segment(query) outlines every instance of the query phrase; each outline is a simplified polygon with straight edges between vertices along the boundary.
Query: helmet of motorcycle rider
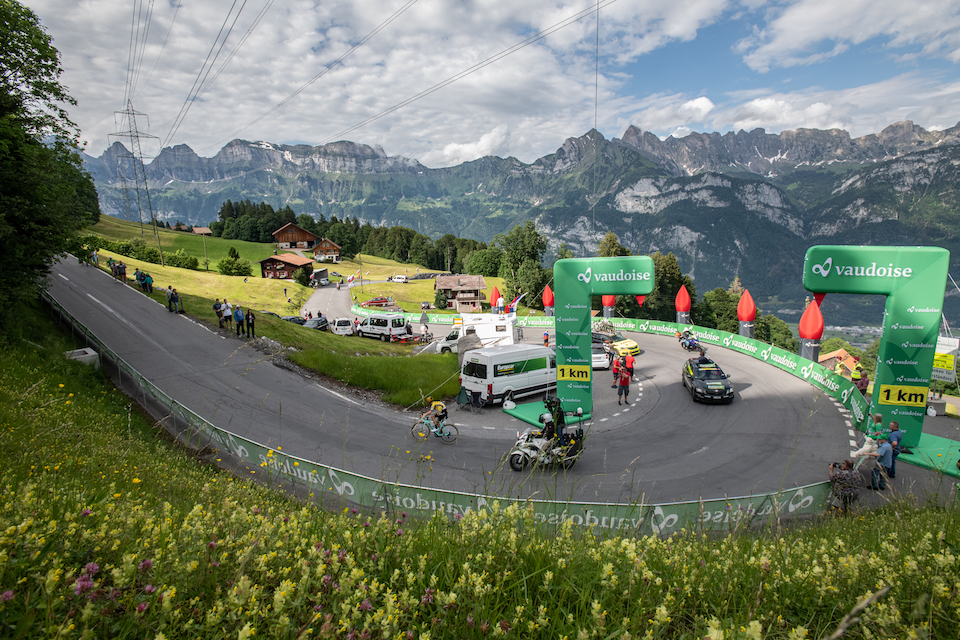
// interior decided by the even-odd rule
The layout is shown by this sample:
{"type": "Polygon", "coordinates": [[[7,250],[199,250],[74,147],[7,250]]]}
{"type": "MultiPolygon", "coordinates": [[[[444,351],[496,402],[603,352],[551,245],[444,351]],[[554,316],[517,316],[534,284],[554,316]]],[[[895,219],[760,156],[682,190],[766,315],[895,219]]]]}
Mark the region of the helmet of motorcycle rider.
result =
{"type": "Polygon", "coordinates": [[[553,417],[551,413],[544,413],[540,415],[539,420],[540,423],[544,424],[553,423],[553,417]]]}

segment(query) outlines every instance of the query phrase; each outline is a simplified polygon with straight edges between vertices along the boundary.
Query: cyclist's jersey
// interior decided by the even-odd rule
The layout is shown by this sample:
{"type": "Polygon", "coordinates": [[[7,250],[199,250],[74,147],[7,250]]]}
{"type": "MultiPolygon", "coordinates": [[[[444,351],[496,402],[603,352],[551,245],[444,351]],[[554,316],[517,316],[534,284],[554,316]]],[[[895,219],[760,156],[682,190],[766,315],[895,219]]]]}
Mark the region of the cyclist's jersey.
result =
{"type": "Polygon", "coordinates": [[[439,413],[445,410],[447,406],[442,402],[436,401],[431,404],[431,409],[437,413],[439,413]]]}

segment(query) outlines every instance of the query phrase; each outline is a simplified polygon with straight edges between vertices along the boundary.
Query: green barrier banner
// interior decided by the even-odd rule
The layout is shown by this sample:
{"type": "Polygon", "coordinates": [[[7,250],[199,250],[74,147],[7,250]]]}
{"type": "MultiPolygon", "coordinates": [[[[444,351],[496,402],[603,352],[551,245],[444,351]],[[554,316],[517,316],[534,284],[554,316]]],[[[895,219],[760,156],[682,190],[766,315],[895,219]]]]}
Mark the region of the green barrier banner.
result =
{"type": "Polygon", "coordinates": [[[904,433],[903,444],[911,448],[919,443],[926,411],[926,402],[934,361],[949,263],[949,250],[931,247],[814,246],[807,250],[804,265],[803,285],[807,290],[817,293],[853,293],[886,295],[883,335],[880,344],[872,396],[872,412],[881,414],[886,425],[892,420],[898,421],[904,433]]]}

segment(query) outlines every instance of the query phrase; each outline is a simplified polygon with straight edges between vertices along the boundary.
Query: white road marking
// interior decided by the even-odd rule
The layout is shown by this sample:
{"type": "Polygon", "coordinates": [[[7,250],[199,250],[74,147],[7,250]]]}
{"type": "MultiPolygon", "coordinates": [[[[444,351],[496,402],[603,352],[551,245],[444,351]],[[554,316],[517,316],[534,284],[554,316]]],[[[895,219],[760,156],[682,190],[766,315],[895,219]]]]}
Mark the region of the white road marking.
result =
{"type": "Polygon", "coordinates": [[[694,452],[690,455],[696,455],[700,453],[704,452],[709,448],[705,446],[706,447],[703,447],[697,451],[694,452]]]}
{"type": "Polygon", "coordinates": [[[360,407],[360,403],[340,393],[316,383],[315,382],[315,386],[320,389],[338,397],[343,400],[351,403],[360,407]]]}
{"type": "Polygon", "coordinates": [[[856,434],[854,430],[852,429],[848,429],[848,435],[851,437],[856,437],[856,434]]]}
{"type": "Polygon", "coordinates": [[[488,426],[484,426],[481,428],[488,430],[494,430],[497,428],[488,426]]]}
{"type": "Polygon", "coordinates": [[[58,273],[57,275],[66,281],[69,281],[69,278],[68,278],[62,274],[58,273]]]}
{"type": "Polygon", "coordinates": [[[852,422],[849,420],[845,420],[845,425],[849,427],[852,427],[852,422]]]}
{"type": "Polygon", "coordinates": [[[849,442],[849,446],[854,447],[858,446],[857,445],[857,442],[854,440],[850,440],[849,442]]]}

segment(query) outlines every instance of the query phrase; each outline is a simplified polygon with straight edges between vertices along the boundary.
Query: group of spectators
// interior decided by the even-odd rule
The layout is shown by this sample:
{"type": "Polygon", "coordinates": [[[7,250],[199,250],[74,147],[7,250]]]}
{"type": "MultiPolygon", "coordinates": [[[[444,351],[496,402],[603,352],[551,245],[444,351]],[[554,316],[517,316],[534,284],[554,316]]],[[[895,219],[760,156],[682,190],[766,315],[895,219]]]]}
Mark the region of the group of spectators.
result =
{"type": "Polygon", "coordinates": [[[869,472],[869,480],[865,485],[866,489],[876,491],[887,490],[887,481],[896,478],[896,459],[902,451],[901,444],[904,434],[900,429],[898,421],[891,421],[885,430],[883,426],[881,414],[874,414],[873,419],[873,429],[869,431],[864,445],[852,455],[860,460],[855,464],[852,458],[830,465],[829,479],[831,484],[831,493],[834,499],[834,506],[846,513],[859,497],[859,487],[865,483],[860,471],[869,472]]]}
{"type": "Polygon", "coordinates": [[[213,305],[213,309],[218,319],[220,328],[229,330],[232,324],[236,326],[236,333],[237,337],[256,338],[255,329],[256,317],[252,309],[248,308],[246,312],[242,309],[240,305],[231,305],[226,298],[221,302],[218,297],[213,305]]]}
{"type": "Polygon", "coordinates": [[[121,261],[114,261],[113,258],[108,258],[107,263],[108,268],[109,268],[114,279],[122,282],[126,282],[126,265],[121,261]]]}
{"type": "Polygon", "coordinates": [[[135,271],[134,276],[135,281],[141,290],[146,293],[153,293],[153,279],[150,274],[137,268],[135,271]]]}
{"type": "Polygon", "coordinates": [[[183,314],[184,312],[182,301],[176,289],[172,288],[172,285],[168,285],[168,288],[165,292],[168,307],[168,311],[183,314]]]}

